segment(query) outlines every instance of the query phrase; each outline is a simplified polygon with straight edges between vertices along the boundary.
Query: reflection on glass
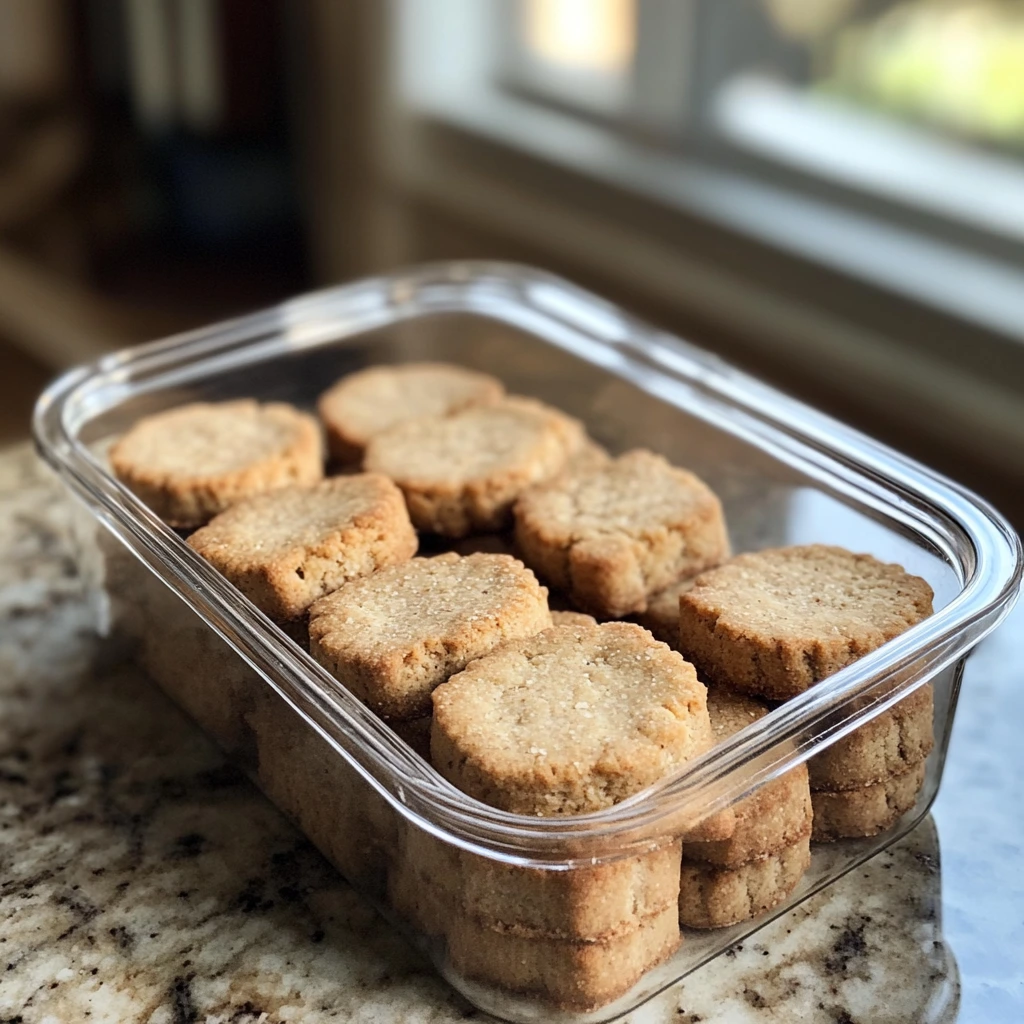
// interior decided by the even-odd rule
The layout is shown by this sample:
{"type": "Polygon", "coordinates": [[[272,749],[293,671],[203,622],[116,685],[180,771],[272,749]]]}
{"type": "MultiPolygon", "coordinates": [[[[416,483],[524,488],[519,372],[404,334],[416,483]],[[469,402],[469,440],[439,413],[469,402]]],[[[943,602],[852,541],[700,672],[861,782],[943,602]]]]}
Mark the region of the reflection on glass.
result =
{"type": "Polygon", "coordinates": [[[635,0],[528,0],[523,6],[523,34],[525,44],[532,56],[541,61],[564,69],[604,73],[616,73],[625,70],[632,59],[635,46],[635,0]]]}

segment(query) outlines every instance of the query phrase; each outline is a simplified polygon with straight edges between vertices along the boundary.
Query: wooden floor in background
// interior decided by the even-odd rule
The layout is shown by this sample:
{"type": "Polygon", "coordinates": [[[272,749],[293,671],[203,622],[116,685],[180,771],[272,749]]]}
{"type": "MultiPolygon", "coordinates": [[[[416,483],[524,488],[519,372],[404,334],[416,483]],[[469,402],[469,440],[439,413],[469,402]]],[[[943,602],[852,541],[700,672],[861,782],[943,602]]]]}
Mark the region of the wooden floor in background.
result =
{"type": "Polygon", "coordinates": [[[54,375],[52,371],[34,360],[22,350],[0,340],[0,447],[27,439],[30,435],[30,417],[38,394],[54,375]]]}

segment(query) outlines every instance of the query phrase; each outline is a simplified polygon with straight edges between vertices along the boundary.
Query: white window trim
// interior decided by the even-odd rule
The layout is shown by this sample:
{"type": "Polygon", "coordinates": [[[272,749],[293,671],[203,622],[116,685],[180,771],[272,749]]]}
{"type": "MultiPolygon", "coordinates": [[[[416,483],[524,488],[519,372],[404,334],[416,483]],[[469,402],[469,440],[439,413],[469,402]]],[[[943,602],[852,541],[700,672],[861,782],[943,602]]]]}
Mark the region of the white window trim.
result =
{"type": "Polygon", "coordinates": [[[920,129],[865,112],[848,103],[825,96],[809,96],[787,84],[755,76],[743,76],[727,83],[714,101],[714,122],[725,139],[737,146],[833,182],[837,182],[946,219],[953,219],[1018,243],[1024,243],[1024,163],[995,154],[979,154],[975,149],[920,129]],[[1017,204],[1005,202],[1007,194],[1021,197],[1017,204]]]}

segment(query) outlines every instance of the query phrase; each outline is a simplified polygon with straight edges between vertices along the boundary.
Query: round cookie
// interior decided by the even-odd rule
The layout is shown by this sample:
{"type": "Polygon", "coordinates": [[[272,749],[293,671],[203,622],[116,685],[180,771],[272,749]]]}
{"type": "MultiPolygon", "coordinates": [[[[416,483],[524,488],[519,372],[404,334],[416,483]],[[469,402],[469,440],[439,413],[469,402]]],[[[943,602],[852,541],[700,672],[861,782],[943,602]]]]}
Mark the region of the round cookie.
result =
{"type": "Polygon", "coordinates": [[[365,468],[383,473],[396,481],[405,495],[412,519],[418,529],[460,538],[476,531],[498,531],[509,524],[513,502],[522,491],[561,472],[569,459],[585,445],[585,433],[580,423],[556,410],[530,399],[514,397],[488,405],[473,407],[446,417],[424,418],[405,422],[371,439],[364,460],[365,468]]]}
{"type": "Polygon", "coordinates": [[[284,403],[261,404],[248,399],[214,404],[196,403],[142,418],[111,447],[109,457],[113,473],[167,523],[178,528],[197,527],[241,499],[289,484],[308,485],[323,477],[323,457],[319,424],[311,417],[284,403]]]}
{"type": "MultiPolygon", "coordinates": [[[[638,927],[586,941],[535,936],[514,931],[491,928],[469,916],[454,916],[445,931],[451,968],[460,975],[491,986],[542,999],[563,1011],[585,1013],[606,1005],[626,993],[648,971],[668,958],[681,944],[675,907],[669,906],[647,918],[638,927]]],[[[565,1020],[565,1015],[549,1013],[545,1020],[565,1020]]]]}
{"type": "Polygon", "coordinates": [[[508,812],[536,815],[578,814],[609,807],[670,773],[712,745],[705,691],[690,664],[635,624],[615,622],[591,626],[556,626],[528,639],[511,642],[476,661],[434,691],[430,759],[439,772],[467,794],[508,812]]]}
{"type": "Polygon", "coordinates": [[[932,590],[924,580],[906,573],[901,566],[883,563],[873,557],[822,544],[772,549],[740,556],[696,578],[693,588],[680,598],[680,649],[707,681],[780,701],[795,696],[907,630],[932,613],[932,590]]]}
{"type": "Polygon", "coordinates": [[[373,367],[344,376],[321,396],[318,402],[318,411],[325,428],[331,457],[343,462],[359,461],[371,438],[405,421],[426,416],[443,416],[471,406],[498,401],[504,394],[504,386],[494,377],[458,366],[441,363],[410,363],[401,365],[373,367]]]}
{"type": "Polygon", "coordinates": [[[813,791],[811,795],[814,815],[812,839],[817,842],[833,841],[837,839],[874,836],[893,826],[901,816],[913,807],[925,779],[926,761],[922,761],[908,771],[870,786],[836,792],[813,791]]]}
{"type": "Polygon", "coordinates": [[[236,503],[190,536],[187,543],[222,573],[273,620],[285,621],[302,616],[313,602],[348,581],[413,557],[418,543],[400,491],[388,478],[373,473],[330,478],[310,487],[285,487],[236,503]]]}
{"type": "Polygon", "coordinates": [[[527,868],[467,852],[413,826],[403,830],[389,879],[405,876],[399,887],[404,890],[402,910],[409,909],[414,919],[420,917],[408,895],[433,890],[439,894],[436,902],[445,908],[445,917],[425,930],[438,935],[458,916],[465,915],[493,929],[541,937],[588,941],[637,929],[644,920],[670,906],[674,911],[678,902],[680,863],[679,843],[671,843],[636,856],[622,857],[610,862],[574,866],[567,870],[527,868]]]}
{"type": "MultiPolygon", "coordinates": [[[[779,777],[763,785],[748,797],[733,806],[734,826],[730,836],[708,840],[703,836],[686,836],[683,845],[683,859],[728,868],[733,868],[778,852],[810,834],[812,814],[811,798],[806,764],[800,764],[779,777]]],[[[708,690],[708,709],[715,740],[718,744],[768,713],[768,707],[752,698],[713,687],[708,690]]]]}
{"type": "Polygon", "coordinates": [[[634,450],[589,471],[567,474],[523,494],[515,507],[516,540],[526,562],[553,586],[564,589],[581,608],[605,619],[646,611],[649,597],[683,576],[692,575],[720,562],[728,553],[728,541],[720,501],[695,475],[670,465],[665,459],[645,450],[634,450]]]}
{"type": "Polygon", "coordinates": [[[698,929],[726,927],[755,917],[776,906],[791,895],[810,864],[810,837],[806,834],[793,844],[775,853],[733,868],[721,868],[684,861],[681,872],[679,903],[679,921],[682,926],[698,929]]]}
{"type": "Polygon", "coordinates": [[[934,745],[933,727],[934,699],[932,687],[926,684],[907,696],[893,707],[841,739],[810,759],[809,766],[812,789],[834,791],[861,788],[907,772],[927,757],[934,745]]]}
{"type": "Polygon", "coordinates": [[[351,582],[316,602],[310,610],[310,654],[379,715],[389,719],[416,719],[431,714],[431,692],[439,684],[503,642],[534,634],[551,626],[546,590],[523,564],[507,555],[477,554],[464,557],[449,553],[432,558],[418,558],[351,582]]]}
{"type": "Polygon", "coordinates": [[[674,649],[678,649],[679,641],[679,600],[682,594],[689,592],[697,576],[688,576],[671,584],[648,598],[646,611],[632,616],[633,620],[647,629],[659,640],[667,644],[674,649]]]}

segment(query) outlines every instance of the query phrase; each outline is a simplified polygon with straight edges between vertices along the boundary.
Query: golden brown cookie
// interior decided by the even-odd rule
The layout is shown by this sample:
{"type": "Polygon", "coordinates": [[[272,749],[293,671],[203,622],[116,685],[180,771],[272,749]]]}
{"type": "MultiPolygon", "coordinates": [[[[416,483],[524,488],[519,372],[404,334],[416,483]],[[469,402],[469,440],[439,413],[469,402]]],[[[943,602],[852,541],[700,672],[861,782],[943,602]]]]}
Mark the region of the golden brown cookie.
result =
{"type": "Polygon", "coordinates": [[[602,1006],[624,994],[644,973],[670,956],[679,945],[680,938],[676,907],[670,906],[646,919],[637,928],[590,941],[569,940],[532,936],[488,927],[469,917],[455,917],[446,931],[451,967],[465,977],[502,987],[518,993],[538,996],[564,1009],[582,1011],[602,1006]]]}
{"type": "Polygon", "coordinates": [[[636,624],[615,622],[594,626],[557,626],[527,639],[511,642],[476,661],[434,691],[431,760],[437,770],[465,793],[493,806],[516,813],[547,815],[583,813],[611,806],[665,776],[711,746],[712,736],[706,705],[706,691],[687,662],[636,624]]]}
{"type": "Polygon", "coordinates": [[[728,541],[720,501],[700,479],[648,451],[635,450],[588,471],[566,474],[522,494],[515,507],[516,541],[526,563],[551,585],[566,590],[579,607],[600,617],[612,618],[647,610],[648,598],[681,577],[694,574],[721,561],[727,555],[728,541]]]}
{"type": "Polygon", "coordinates": [[[397,895],[394,905],[416,921],[430,934],[444,934],[446,919],[462,914],[496,929],[552,938],[587,940],[627,931],[638,927],[646,917],[677,903],[680,861],[679,843],[671,843],[650,852],[606,863],[563,870],[549,870],[512,865],[461,850],[419,829],[411,826],[405,830],[392,882],[397,895]],[[441,919],[431,918],[429,907],[445,907],[441,919]]]}
{"type": "Polygon", "coordinates": [[[872,836],[887,830],[895,824],[901,816],[913,807],[924,781],[927,762],[923,760],[906,772],[865,787],[834,792],[812,791],[812,801],[814,814],[813,839],[817,842],[833,841],[837,839],[872,836]]]}
{"type": "Polygon", "coordinates": [[[141,419],[110,448],[109,459],[114,474],[158,515],[174,527],[187,528],[201,525],[239,500],[289,484],[309,485],[323,477],[323,460],[320,429],[313,418],[288,405],[277,403],[262,405],[247,399],[214,404],[194,403],[141,419]]]}
{"type": "Polygon", "coordinates": [[[680,924],[686,927],[701,929],[724,927],[755,917],[776,906],[791,895],[810,864],[810,834],[806,833],[793,844],[777,852],[732,868],[723,868],[683,861],[678,910],[680,924]]]}
{"type": "Polygon", "coordinates": [[[812,789],[834,791],[860,788],[903,774],[927,757],[934,745],[933,726],[934,702],[932,687],[926,684],[903,699],[899,703],[811,758],[809,764],[812,789]]]}
{"type": "Polygon", "coordinates": [[[481,554],[464,557],[449,553],[432,558],[418,558],[351,582],[316,602],[310,610],[310,654],[379,715],[391,719],[415,719],[431,713],[431,692],[439,684],[507,640],[529,636],[551,625],[545,590],[527,568],[510,556],[481,554]]]}
{"type": "Polygon", "coordinates": [[[244,718],[256,695],[268,685],[211,627],[189,604],[136,561],[131,571],[141,574],[137,580],[132,580],[131,597],[147,625],[140,633],[134,656],[147,675],[159,684],[193,720],[227,752],[241,763],[252,759],[253,740],[244,718]]]}
{"type": "Polygon", "coordinates": [[[313,602],[346,582],[411,558],[416,553],[417,539],[399,489],[385,477],[373,473],[330,478],[310,487],[286,487],[239,501],[189,537],[187,543],[213,565],[268,616],[281,622],[302,616],[313,602]]]}
{"type": "MultiPolygon", "coordinates": [[[[730,868],[776,853],[810,834],[812,812],[807,766],[801,764],[763,786],[733,807],[734,827],[726,838],[694,842],[692,833],[682,845],[685,860],[730,868]]],[[[708,692],[708,709],[716,742],[719,743],[768,713],[768,708],[758,700],[713,686],[708,692]]]]}
{"type": "Polygon", "coordinates": [[[364,468],[390,476],[403,489],[413,522],[419,529],[460,538],[476,531],[498,531],[510,524],[512,503],[524,489],[557,475],[586,442],[582,424],[555,409],[529,399],[513,397],[487,405],[472,407],[445,417],[423,418],[405,422],[371,439],[366,451],[364,468]]]}
{"type": "Polygon", "coordinates": [[[692,587],[696,576],[688,576],[671,584],[648,598],[646,612],[634,614],[631,618],[649,631],[659,640],[678,650],[679,644],[679,600],[682,594],[687,593],[692,587]]]}
{"type": "Polygon", "coordinates": [[[246,721],[255,737],[258,761],[256,780],[267,797],[302,829],[308,838],[353,885],[381,892],[386,882],[387,852],[398,842],[395,815],[386,802],[321,735],[264,685],[253,706],[246,714],[246,721]]]}
{"type": "Polygon", "coordinates": [[[318,402],[318,411],[325,428],[331,457],[341,462],[355,462],[362,458],[366,446],[373,437],[405,421],[426,416],[444,416],[468,407],[497,401],[504,395],[504,388],[500,381],[489,375],[451,364],[439,363],[411,363],[399,365],[376,366],[346,375],[321,396],[318,402]]]}
{"type": "Polygon", "coordinates": [[[774,549],[742,555],[697,577],[691,590],[680,598],[680,651],[693,662],[707,682],[782,701],[803,691],[907,630],[932,613],[932,590],[924,580],[906,573],[900,566],[881,562],[871,556],[821,544],[774,549]]]}

